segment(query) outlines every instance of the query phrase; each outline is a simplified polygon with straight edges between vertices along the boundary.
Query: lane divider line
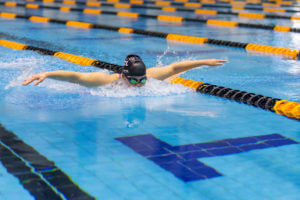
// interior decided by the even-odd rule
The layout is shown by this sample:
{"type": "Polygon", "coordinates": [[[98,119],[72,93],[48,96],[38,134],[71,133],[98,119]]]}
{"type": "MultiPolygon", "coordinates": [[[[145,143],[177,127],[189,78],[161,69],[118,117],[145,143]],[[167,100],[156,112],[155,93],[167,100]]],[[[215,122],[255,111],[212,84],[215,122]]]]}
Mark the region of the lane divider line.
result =
{"type": "MultiPolygon", "coordinates": [[[[217,1],[215,0],[201,0],[198,2],[204,3],[205,1],[209,4],[224,5],[236,5],[253,6],[271,7],[278,7],[282,6],[289,7],[299,7],[297,4],[290,1],[278,1],[274,2],[266,1],[269,3],[261,2],[252,2],[248,1],[246,2],[226,0],[217,1]]],[[[183,0],[181,1],[189,2],[189,0],[183,0]]],[[[177,1],[179,2],[182,0],[175,0],[177,3],[177,1]]]]}
{"type": "Polygon", "coordinates": [[[66,24],[68,26],[78,27],[83,28],[92,28],[93,24],[84,22],[74,21],[67,21],[66,24]]]}
{"type": "MultiPolygon", "coordinates": [[[[248,14],[236,12],[236,10],[245,10],[245,8],[240,6],[232,6],[230,11],[209,10],[201,9],[197,9],[203,7],[201,4],[197,3],[190,4],[186,4],[186,6],[182,7],[163,6],[157,5],[153,6],[146,4],[145,5],[141,3],[132,3],[132,1],[130,1],[128,5],[127,3],[124,7],[128,8],[132,8],[151,9],[160,10],[168,12],[182,11],[187,12],[192,12],[196,14],[207,15],[231,15],[243,18],[247,18],[252,19],[256,17],[257,19],[266,18],[275,19],[296,20],[300,20],[300,17],[296,16],[289,16],[274,14],[249,13],[248,14]]],[[[107,3],[108,1],[103,0],[100,2],[82,2],[78,1],[74,3],[77,5],[82,5],[92,7],[114,7],[116,8],[118,3],[113,2],[107,3]]],[[[62,3],[64,2],[60,0],[56,0],[51,2],[52,3],[62,3]]],[[[41,2],[46,3],[42,0],[33,0],[30,2],[41,2]]]]}
{"type": "MultiPolygon", "coordinates": [[[[257,107],[291,118],[295,119],[300,120],[300,103],[286,100],[279,99],[247,92],[224,87],[196,81],[179,77],[177,77],[173,79],[172,78],[171,83],[178,83],[191,88],[198,92],[205,94],[221,97],[231,100],[237,101],[243,103],[257,107]]],[[[90,65],[103,69],[107,69],[112,71],[116,73],[121,73],[122,69],[122,66],[104,62],[99,60],[92,59],[67,53],[61,52],[57,52],[50,50],[44,49],[10,41],[6,40],[0,40],[0,45],[10,48],[20,50],[29,50],[34,51],[43,55],[49,55],[57,57],[65,60],[69,62],[85,66],[90,65]]]]}
{"type": "MultiPolygon", "coordinates": [[[[38,172],[35,171],[34,167],[29,164],[26,160],[15,152],[8,146],[0,140],[0,150],[1,154],[0,161],[5,168],[6,168],[7,172],[11,174],[17,178],[22,186],[37,200],[41,200],[45,198],[49,198],[57,200],[66,200],[66,198],[54,187],[38,172]],[[37,183],[39,183],[39,187],[37,189],[37,183]],[[44,192],[39,192],[39,190],[44,192]]],[[[3,132],[1,130],[1,135],[3,132]]],[[[17,145],[20,142],[18,141],[17,145]]]]}
{"type": "Polygon", "coordinates": [[[65,12],[70,12],[71,8],[69,7],[60,7],[60,11],[65,12]]]}
{"type": "MultiPolygon", "coordinates": [[[[200,7],[219,8],[231,8],[234,6],[243,6],[245,10],[246,9],[253,10],[257,10],[264,11],[262,10],[266,7],[264,6],[259,7],[255,6],[255,7],[247,5],[245,2],[236,2],[233,4],[228,5],[224,4],[216,4],[209,1],[207,2],[204,0],[199,1],[199,3],[194,1],[185,1],[183,2],[170,0],[158,1],[154,1],[144,0],[143,3],[146,4],[152,4],[159,5],[168,6],[187,7],[200,7]]],[[[299,12],[299,11],[291,9],[283,9],[282,8],[283,12],[299,12]]],[[[120,0],[119,2],[129,3],[131,1],[129,0],[120,0]]],[[[98,0],[98,2],[105,2],[105,0],[98,0]]],[[[276,10],[273,11],[276,12],[276,10]]]]}
{"type": "Polygon", "coordinates": [[[51,20],[50,19],[46,17],[32,16],[28,19],[32,21],[41,22],[47,23],[51,20]]]}
{"type": "MultiPolygon", "coordinates": [[[[300,29],[298,28],[294,28],[281,26],[281,28],[278,27],[280,26],[272,25],[255,24],[247,23],[240,23],[232,21],[217,20],[211,19],[206,20],[202,19],[190,18],[186,18],[178,16],[155,15],[142,14],[131,12],[105,11],[107,10],[98,10],[79,8],[71,8],[51,6],[52,7],[40,5],[39,8],[62,10],[60,11],[67,12],[72,11],[81,12],[89,14],[106,14],[115,15],[123,17],[132,17],[136,18],[140,17],[147,18],[155,18],[159,21],[180,22],[186,21],[187,22],[192,22],[205,23],[209,25],[224,27],[241,27],[248,28],[263,29],[277,31],[289,32],[293,32],[300,33],[300,29]]],[[[252,18],[263,18],[263,15],[252,14],[246,13],[240,13],[242,17],[243,16],[252,16],[252,18]]],[[[24,7],[28,8],[28,4],[19,3],[15,5],[17,6],[24,7]]],[[[34,8],[34,4],[29,4],[32,6],[29,8],[34,8]]],[[[198,12],[202,12],[204,10],[198,10],[198,12]]],[[[205,11],[203,12],[208,12],[213,13],[210,11],[205,11]]],[[[1,1],[0,4],[1,6],[1,1]]]]}
{"type": "Polygon", "coordinates": [[[289,101],[256,94],[224,87],[210,84],[196,81],[179,77],[175,77],[171,82],[174,83],[178,83],[191,88],[198,92],[205,94],[221,97],[231,100],[257,107],[291,118],[295,119],[300,120],[300,103],[296,102],[289,101]]]}
{"type": "Polygon", "coordinates": [[[0,153],[1,151],[0,161],[7,170],[10,173],[16,177],[24,188],[37,200],[49,199],[54,200],[81,199],[95,200],[96,199],[84,191],[76,184],[72,181],[70,177],[57,167],[55,163],[49,160],[32,147],[27,144],[23,141],[15,134],[7,130],[0,123],[0,153]]]}
{"type": "MultiPolygon", "coordinates": [[[[194,36],[184,35],[178,34],[168,33],[153,31],[139,29],[135,29],[127,27],[123,27],[113,26],[101,24],[94,24],[85,22],[64,20],[56,19],[50,19],[50,17],[48,22],[55,23],[63,24],[77,28],[88,28],[101,29],[120,32],[118,30],[132,29],[132,31],[126,32],[121,33],[133,34],[137,34],[149,36],[153,37],[164,38],[171,41],[178,41],[188,43],[201,44],[205,43],[225,46],[241,48],[246,49],[247,52],[252,51],[256,51],[260,52],[269,53],[266,55],[275,55],[275,54],[283,56],[287,58],[294,59],[299,59],[299,50],[287,48],[276,47],[272,46],[255,44],[230,41],[213,39],[194,36]]],[[[1,18],[7,15],[11,18],[15,14],[15,18],[28,19],[33,16],[22,15],[12,13],[9,14],[5,13],[4,14],[0,13],[1,18]]],[[[41,16],[34,16],[37,17],[43,17],[41,16]]]]}
{"type": "MultiPolygon", "coordinates": [[[[244,10],[253,10],[264,11],[265,7],[257,7],[249,6],[241,4],[226,5],[214,4],[207,4],[204,2],[198,3],[185,1],[187,2],[169,1],[149,1],[143,0],[145,1],[139,1],[135,2],[131,0],[98,0],[95,2],[100,3],[106,3],[104,2],[111,3],[122,3],[131,4],[142,5],[146,5],[165,6],[163,7],[170,6],[175,6],[180,9],[181,8],[193,7],[214,8],[222,8],[233,9],[234,7],[238,7],[243,9],[244,10]]],[[[300,12],[299,10],[289,9],[282,9],[278,11],[280,12],[295,13],[300,12]]],[[[64,1],[60,0],[52,0],[54,1],[50,3],[58,3],[69,4],[64,1]]],[[[73,4],[85,4],[86,6],[86,1],[73,1],[73,4]]],[[[267,7],[267,9],[266,12],[273,12],[277,12],[275,8],[275,10],[271,10],[269,11],[267,7]]],[[[39,1],[44,2],[43,0],[36,0],[34,1],[39,1]]]]}

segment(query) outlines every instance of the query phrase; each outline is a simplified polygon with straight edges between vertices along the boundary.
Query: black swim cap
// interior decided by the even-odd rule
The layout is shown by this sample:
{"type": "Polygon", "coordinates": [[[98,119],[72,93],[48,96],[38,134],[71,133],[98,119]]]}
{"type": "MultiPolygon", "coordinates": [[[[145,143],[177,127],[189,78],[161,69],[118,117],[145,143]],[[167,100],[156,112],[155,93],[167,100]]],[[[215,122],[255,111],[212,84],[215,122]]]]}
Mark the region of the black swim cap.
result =
{"type": "Polygon", "coordinates": [[[144,76],[146,73],[146,67],[142,60],[139,56],[135,55],[128,55],[125,60],[124,63],[123,69],[122,73],[126,76],[144,76]]]}

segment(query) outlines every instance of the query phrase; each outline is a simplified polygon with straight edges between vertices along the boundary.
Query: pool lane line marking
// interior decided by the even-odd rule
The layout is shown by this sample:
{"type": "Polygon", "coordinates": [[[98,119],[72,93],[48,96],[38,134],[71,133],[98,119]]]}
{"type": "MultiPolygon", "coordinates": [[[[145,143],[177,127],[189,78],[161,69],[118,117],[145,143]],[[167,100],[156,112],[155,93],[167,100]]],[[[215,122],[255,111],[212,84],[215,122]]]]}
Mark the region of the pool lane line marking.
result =
{"type": "MultiPolygon", "coordinates": [[[[198,15],[230,15],[237,16],[241,18],[256,19],[262,19],[266,18],[275,19],[296,20],[300,20],[300,17],[294,16],[287,16],[275,14],[275,15],[270,14],[252,13],[241,12],[223,11],[213,10],[197,9],[201,7],[202,6],[197,6],[195,3],[185,8],[175,7],[167,6],[169,7],[156,5],[157,6],[145,6],[138,4],[124,4],[114,3],[86,2],[75,2],[76,5],[84,5],[90,7],[108,7],[123,8],[119,5],[123,5],[123,7],[129,8],[135,8],[150,9],[161,10],[167,12],[174,12],[179,11],[188,12],[192,12],[198,15]],[[191,9],[194,8],[196,9],[191,9]]],[[[243,7],[233,7],[232,10],[243,10],[243,7]]],[[[57,0],[52,2],[50,3],[64,3],[64,1],[57,0]]],[[[34,2],[43,2],[43,0],[34,0],[36,1],[31,1],[34,2]]]]}
{"type": "Polygon", "coordinates": [[[43,200],[47,199],[56,200],[78,199],[91,200],[95,200],[95,198],[89,195],[73,182],[70,177],[57,167],[54,162],[50,161],[44,156],[42,155],[33,148],[20,139],[17,135],[12,132],[7,130],[0,123],[0,160],[7,171],[19,179],[20,183],[38,200],[43,200]]]}
{"type": "MultiPolygon", "coordinates": [[[[210,3],[206,2],[209,4],[214,4],[221,5],[218,3],[229,5],[250,6],[254,6],[271,7],[282,7],[280,6],[289,7],[300,7],[298,6],[294,2],[288,1],[274,2],[270,3],[269,1],[265,2],[250,2],[232,1],[226,1],[222,0],[224,1],[210,1],[210,3]]],[[[175,2],[191,2],[193,1],[185,0],[175,0],[175,2]]],[[[198,2],[203,2],[203,0],[202,0],[198,2]]],[[[27,0],[29,1],[31,0],[27,0]]]]}
{"type": "MultiPolygon", "coordinates": [[[[124,12],[112,11],[82,8],[73,8],[69,7],[66,11],[66,7],[56,6],[47,6],[35,4],[17,3],[16,2],[15,6],[28,8],[30,9],[34,8],[35,9],[39,8],[46,9],[52,9],[59,10],[63,12],[67,12],[71,11],[82,12],[86,14],[94,14],[98,15],[105,14],[114,15],[122,17],[127,17],[124,19],[133,18],[140,18],[138,17],[155,19],[159,21],[165,21],[181,23],[182,22],[187,22],[204,23],[208,25],[223,27],[241,27],[248,28],[263,29],[284,32],[293,32],[300,33],[300,29],[285,26],[271,25],[256,24],[246,23],[242,23],[231,21],[218,20],[212,19],[204,19],[188,18],[177,16],[155,15],[142,14],[131,12],[124,12]],[[30,7],[27,6],[30,5],[30,7]]],[[[250,16],[254,17],[262,16],[256,14],[248,13],[240,13],[241,16],[250,16]]],[[[0,2],[0,5],[5,4],[4,2],[0,2]]],[[[38,21],[40,20],[35,20],[38,21]]]]}
{"type": "Polygon", "coordinates": [[[47,18],[47,17],[38,16],[20,15],[21,14],[1,12],[0,17],[9,18],[17,18],[26,19],[31,21],[33,20],[37,21],[37,19],[43,19],[39,22],[49,23],[47,22],[63,24],[73,27],[78,28],[86,28],[101,29],[123,33],[128,34],[137,34],[149,36],[154,37],[163,38],[167,40],[187,43],[196,44],[200,44],[200,45],[205,43],[224,46],[234,47],[246,49],[247,52],[251,52],[255,51],[262,52],[266,53],[266,55],[273,55],[275,54],[283,56],[287,58],[294,59],[299,59],[299,50],[287,48],[276,47],[272,46],[255,44],[230,41],[213,39],[195,36],[177,34],[146,30],[140,29],[136,29],[125,27],[114,26],[102,24],[94,24],[85,22],[56,19],[47,18]]]}
{"type": "Polygon", "coordinates": [[[153,5],[161,7],[164,7],[179,6],[175,8],[179,9],[178,10],[186,8],[192,8],[190,7],[198,8],[202,7],[203,8],[228,8],[232,10],[258,10],[260,11],[280,13],[284,12],[291,13],[295,13],[300,12],[299,10],[284,9],[272,8],[261,8],[253,7],[238,5],[220,5],[206,4],[202,4],[194,2],[177,2],[157,1],[153,1],[131,0],[122,0],[118,1],[112,0],[100,0],[89,3],[88,2],[74,1],[49,0],[35,0],[36,2],[53,3],[60,3],[72,5],[83,5],[94,6],[105,5],[109,6],[104,2],[120,5],[123,5],[127,7],[134,8],[142,8],[138,6],[147,5],[153,5]]]}
{"type": "MultiPolygon", "coordinates": [[[[300,119],[300,104],[296,102],[289,101],[256,94],[215,85],[207,83],[195,81],[189,79],[185,79],[180,77],[176,77],[170,81],[174,84],[177,83],[193,89],[197,92],[225,98],[231,100],[237,101],[246,104],[261,108],[294,119],[300,119]]],[[[102,69],[106,69],[112,71],[116,73],[121,73],[122,69],[122,66],[109,63],[84,57],[62,52],[57,52],[50,50],[31,46],[6,40],[0,40],[0,45],[10,48],[20,50],[29,50],[34,51],[43,55],[48,55],[55,56],[70,62],[81,65],[91,65],[102,69]]]]}
{"type": "Polygon", "coordinates": [[[255,150],[259,150],[278,147],[288,145],[299,144],[299,142],[276,133],[275,134],[261,135],[247,137],[231,138],[200,143],[196,143],[173,146],[163,141],[151,134],[127,136],[119,137],[114,139],[122,143],[147,159],[153,162],[174,175],[182,181],[187,182],[203,180],[223,176],[223,174],[216,169],[199,160],[199,159],[204,158],[208,159],[211,157],[216,157],[237,154],[255,150]]]}
{"type": "Polygon", "coordinates": [[[0,140],[0,161],[7,170],[10,173],[16,177],[23,186],[24,188],[28,190],[31,195],[35,197],[35,199],[39,200],[43,200],[47,197],[53,199],[66,200],[66,198],[54,187],[38,172],[35,169],[29,162],[25,160],[8,146],[0,140]],[[39,185],[38,187],[37,189],[37,185],[39,185]]]}

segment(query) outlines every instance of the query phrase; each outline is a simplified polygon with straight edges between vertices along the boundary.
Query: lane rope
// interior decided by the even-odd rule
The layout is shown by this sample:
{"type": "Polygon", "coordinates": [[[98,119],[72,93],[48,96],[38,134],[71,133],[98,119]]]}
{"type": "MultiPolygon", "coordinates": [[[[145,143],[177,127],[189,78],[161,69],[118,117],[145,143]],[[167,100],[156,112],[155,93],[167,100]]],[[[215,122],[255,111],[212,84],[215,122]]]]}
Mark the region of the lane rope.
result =
{"type": "MultiPolygon", "coordinates": [[[[263,29],[284,32],[293,32],[300,33],[300,28],[294,28],[286,26],[273,25],[255,24],[247,23],[243,23],[231,21],[204,19],[189,18],[178,16],[154,15],[134,13],[135,12],[120,12],[116,11],[98,10],[94,9],[76,8],[69,7],[68,12],[71,11],[82,12],[86,14],[92,14],[97,15],[106,14],[119,16],[129,18],[140,18],[138,17],[155,19],[159,21],[182,22],[188,22],[205,23],[208,25],[223,27],[241,27],[248,28],[263,29]]],[[[40,8],[45,9],[52,9],[59,10],[66,13],[66,7],[56,6],[47,6],[35,4],[15,3],[14,6],[23,7],[30,9],[36,9],[40,8]]],[[[239,16],[251,18],[263,18],[263,15],[261,15],[250,13],[240,13],[239,16]]],[[[0,2],[0,5],[5,5],[5,2],[0,2]]]]}
{"type": "Polygon", "coordinates": [[[132,0],[126,4],[123,3],[121,4],[117,2],[116,3],[103,0],[104,1],[89,1],[85,2],[77,1],[73,1],[72,4],[67,1],[56,0],[48,3],[43,0],[30,0],[30,2],[42,2],[47,4],[52,3],[60,3],[70,5],[82,5],[90,7],[105,7],[124,8],[128,8],[151,9],[160,10],[168,12],[176,12],[180,11],[187,12],[192,12],[198,15],[231,15],[236,16],[241,18],[256,19],[261,19],[266,18],[275,19],[298,20],[300,20],[300,16],[293,16],[279,15],[278,13],[272,14],[253,13],[243,12],[236,12],[240,10],[245,10],[244,7],[238,6],[232,6],[231,11],[199,9],[203,6],[198,3],[185,3],[183,7],[174,7],[170,6],[158,5],[153,6],[146,4],[140,4],[138,0],[132,0]]]}
{"type": "Polygon", "coordinates": [[[251,51],[259,52],[263,52],[267,55],[273,55],[275,54],[283,56],[287,58],[294,59],[298,59],[299,55],[299,50],[287,48],[278,47],[248,43],[244,43],[231,41],[221,40],[206,38],[202,37],[185,35],[169,33],[154,31],[139,29],[135,29],[127,27],[123,27],[107,25],[103,24],[94,24],[85,22],[64,20],[58,19],[51,19],[46,17],[38,16],[23,15],[12,13],[0,12],[0,17],[9,18],[18,18],[25,19],[36,22],[49,23],[49,22],[54,23],[65,24],[65,25],[77,28],[84,28],[103,29],[128,34],[136,34],[149,36],[153,37],[164,38],[168,40],[196,44],[202,44],[206,43],[210,44],[234,47],[246,49],[247,52],[253,52],[251,51]]]}
{"type": "MultiPolygon", "coordinates": [[[[239,8],[241,10],[257,10],[267,12],[283,13],[284,12],[291,13],[295,13],[300,12],[299,10],[289,9],[270,8],[260,7],[255,7],[244,5],[239,4],[241,5],[236,4],[232,5],[228,5],[212,4],[195,2],[181,1],[182,0],[176,1],[155,1],[135,0],[99,0],[91,2],[94,3],[102,3],[106,2],[111,3],[126,3],[127,5],[131,4],[144,5],[148,5],[165,6],[163,7],[171,6],[175,6],[180,8],[185,7],[196,7],[201,8],[199,7],[208,8],[220,8],[235,9],[239,8]]],[[[41,1],[45,3],[60,3],[73,5],[78,4],[84,4],[88,3],[87,1],[81,2],[83,1],[67,0],[34,0],[37,1],[41,1]]],[[[33,2],[35,1],[30,1],[33,2]]]]}

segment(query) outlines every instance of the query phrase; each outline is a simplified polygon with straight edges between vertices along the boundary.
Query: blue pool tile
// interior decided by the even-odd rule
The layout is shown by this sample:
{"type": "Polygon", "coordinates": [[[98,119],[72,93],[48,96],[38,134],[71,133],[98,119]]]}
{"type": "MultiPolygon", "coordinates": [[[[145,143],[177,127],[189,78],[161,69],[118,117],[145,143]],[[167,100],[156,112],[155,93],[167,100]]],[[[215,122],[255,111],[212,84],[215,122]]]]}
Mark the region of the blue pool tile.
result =
{"type": "Polygon", "coordinates": [[[184,158],[184,160],[192,160],[203,157],[209,157],[214,156],[214,155],[206,151],[192,151],[194,152],[183,153],[179,154],[180,156],[184,158]]]}
{"type": "Polygon", "coordinates": [[[226,155],[230,154],[234,154],[242,152],[243,151],[235,147],[228,147],[226,148],[222,148],[212,149],[208,149],[207,152],[212,154],[216,156],[226,155]]]}
{"type": "MultiPolygon", "coordinates": [[[[141,197],[142,195],[142,191],[138,188],[135,185],[125,178],[112,178],[104,180],[106,184],[110,186],[112,191],[119,195],[121,197],[125,198],[129,198],[132,196],[136,194],[140,194],[141,197]],[[117,183],[119,184],[116,184],[117,183]]],[[[143,197],[146,197],[146,195],[143,195],[143,197]]]]}
{"type": "Polygon", "coordinates": [[[176,169],[183,169],[183,167],[185,171],[187,168],[187,166],[182,165],[180,162],[176,161],[174,162],[162,163],[158,164],[163,168],[167,170],[176,169]]]}
{"type": "Polygon", "coordinates": [[[273,140],[265,141],[265,143],[271,146],[275,147],[285,145],[293,144],[297,144],[298,142],[288,139],[283,139],[281,140],[273,140]]]}
{"type": "Polygon", "coordinates": [[[136,136],[135,139],[143,143],[148,145],[149,146],[153,147],[160,148],[164,147],[170,149],[171,147],[172,146],[158,139],[151,134],[148,134],[144,135],[136,136]]]}
{"type": "Polygon", "coordinates": [[[86,180],[81,179],[80,182],[78,180],[77,183],[80,183],[80,187],[86,191],[88,193],[97,199],[113,199],[117,198],[117,196],[113,190],[109,187],[102,183],[100,179],[94,181],[92,176],[91,178],[85,181],[86,180]]]}
{"type": "Polygon", "coordinates": [[[142,192],[138,191],[137,190],[134,194],[127,196],[129,197],[124,197],[124,200],[136,200],[147,199],[151,199],[150,196],[142,192]]]}
{"type": "Polygon", "coordinates": [[[215,177],[222,176],[222,174],[214,169],[215,168],[207,167],[201,167],[203,168],[199,168],[192,170],[195,171],[198,175],[203,176],[206,178],[213,178],[215,177]]]}
{"type": "MultiPolygon", "coordinates": [[[[159,166],[159,165],[148,159],[137,159],[133,160],[130,160],[130,163],[128,165],[129,168],[130,166],[134,169],[146,174],[165,171],[164,169],[159,166]]],[[[124,162],[126,162],[125,160],[124,162]]]]}
{"type": "Polygon", "coordinates": [[[147,158],[158,164],[163,163],[178,162],[176,161],[181,160],[183,159],[178,156],[179,155],[173,154],[168,154],[170,155],[156,156],[151,157],[153,156],[151,156],[147,158]]]}
{"type": "Polygon", "coordinates": [[[198,180],[215,177],[220,176],[221,176],[221,174],[212,168],[207,166],[200,162],[196,160],[193,162],[185,162],[185,165],[182,165],[180,161],[179,162],[165,163],[161,163],[159,164],[160,166],[168,171],[172,172],[175,176],[186,182],[191,181],[198,180]],[[191,164],[196,164],[197,167],[195,167],[191,164]]]}
{"type": "Polygon", "coordinates": [[[245,137],[243,138],[228,139],[224,140],[226,141],[232,145],[235,146],[241,145],[254,143],[258,141],[259,140],[254,137],[245,137]]]}
{"type": "Polygon", "coordinates": [[[197,197],[199,200],[199,198],[202,200],[207,200],[207,198],[204,198],[204,194],[198,191],[199,190],[194,190],[193,187],[191,187],[190,183],[188,184],[180,179],[180,178],[174,176],[174,174],[170,173],[160,172],[156,172],[158,173],[151,173],[152,177],[158,182],[168,186],[169,189],[177,194],[182,198],[180,199],[193,199],[197,197]]]}
{"type": "Polygon", "coordinates": [[[133,136],[128,136],[130,137],[125,137],[117,138],[115,139],[123,143],[123,144],[127,144],[126,145],[131,147],[132,146],[136,146],[134,145],[139,144],[142,145],[140,144],[142,143],[135,139],[137,137],[133,136]]]}
{"type": "Polygon", "coordinates": [[[189,169],[190,168],[188,168],[185,166],[181,165],[178,163],[162,163],[164,164],[160,164],[160,166],[175,174],[180,174],[186,172],[191,173],[189,169]]]}
{"type": "Polygon", "coordinates": [[[206,176],[202,174],[196,173],[198,174],[194,173],[193,173],[189,171],[184,171],[181,173],[174,173],[175,176],[179,178],[185,182],[195,181],[198,180],[202,180],[206,179],[206,176]]]}
{"type": "Polygon", "coordinates": [[[183,153],[193,151],[201,150],[201,148],[194,145],[182,145],[180,146],[175,146],[169,149],[173,152],[178,153],[183,153]]]}
{"type": "Polygon", "coordinates": [[[149,148],[143,144],[136,144],[138,145],[134,145],[133,149],[138,153],[139,153],[144,156],[151,156],[160,155],[164,154],[169,153],[168,151],[159,149],[155,149],[149,148]]]}
{"type": "Polygon", "coordinates": [[[249,144],[240,146],[238,147],[244,151],[248,151],[256,149],[262,149],[271,147],[271,146],[265,143],[260,143],[256,144],[249,144]]]}
{"type": "Polygon", "coordinates": [[[231,144],[229,144],[225,141],[215,141],[213,142],[201,143],[195,144],[193,145],[197,148],[206,149],[217,148],[229,146],[231,144]]]}
{"type": "Polygon", "coordinates": [[[182,161],[178,161],[179,163],[190,168],[196,169],[198,168],[205,167],[207,166],[203,163],[197,160],[186,160],[182,161]]]}
{"type": "Polygon", "coordinates": [[[22,197],[22,200],[34,200],[34,197],[29,196],[29,194],[25,196],[23,193],[19,193],[21,194],[7,194],[0,196],[0,199],[3,200],[20,200],[20,197],[22,197]]]}
{"type": "Polygon", "coordinates": [[[275,134],[264,135],[258,136],[254,136],[258,139],[261,140],[265,140],[278,139],[282,139],[285,137],[279,134],[275,133],[275,134]]]}
{"type": "Polygon", "coordinates": [[[214,200],[212,199],[211,199],[205,196],[205,194],[201,193],[202,192],[191,190],[193,191],[191,191],[187,193],[182,195],[183,196],[182,199],[195,200],[200,200],[198,199],[205,200],[214,200]]]}
{"type": "Polygon", "coordinates": [[[139,191],[141,191],[148,196],[153,197],[150,199],[162,199],[160,200],[167,199],[173,199],[173,198],[177,200],[178,199],[177,195],[162,184],[158,182],[152,177],[147,175],[142,175],[144,176],[133,177],[130,179],[128,180],[133,184],[134,184],[139,191]]]}
{"type": "MultiPolygon", "coordinates": [[[[122,142],[122,143],[130,147],[135,151],[139,153],[144,156],[158,155],[167,154],[170,152],[163,148],[166,146],[160,146],[159,143],[153,142],[153,141],[151,142],[147,145],[145,141],[144,144],[142,139],[148,140],[149,138],[149,137],[144,137],[139,139],[139,141],[136,137],[132,137],[125,138],[127,137],[118,138],[116,139],[122,142]],[[150,144],[154,144],[154,146],[148,145],[150,144]]],[[[157,138],[155,138],[150,137],[150,139],[151,141],[157,138]]]]}
{"type": "MultiPolygon", "coordinates": [[[[199,191],[199,194],[202,194],[207,198],[211,200],[215,200],[219,199],[226,200],[238,200],[242,198],[240,197],[238,197],[229,190],[227,189],[225,185],[221,184],[217,184],[213,181],[216,180],[222,180],[220,179],[216,178],[214,179],[210,179],[206,181],[195,181],[190,183],[190,184],[195,190],[199,191]]],[[[247,199],[248,197],[244,198],[247,199]]]]}

